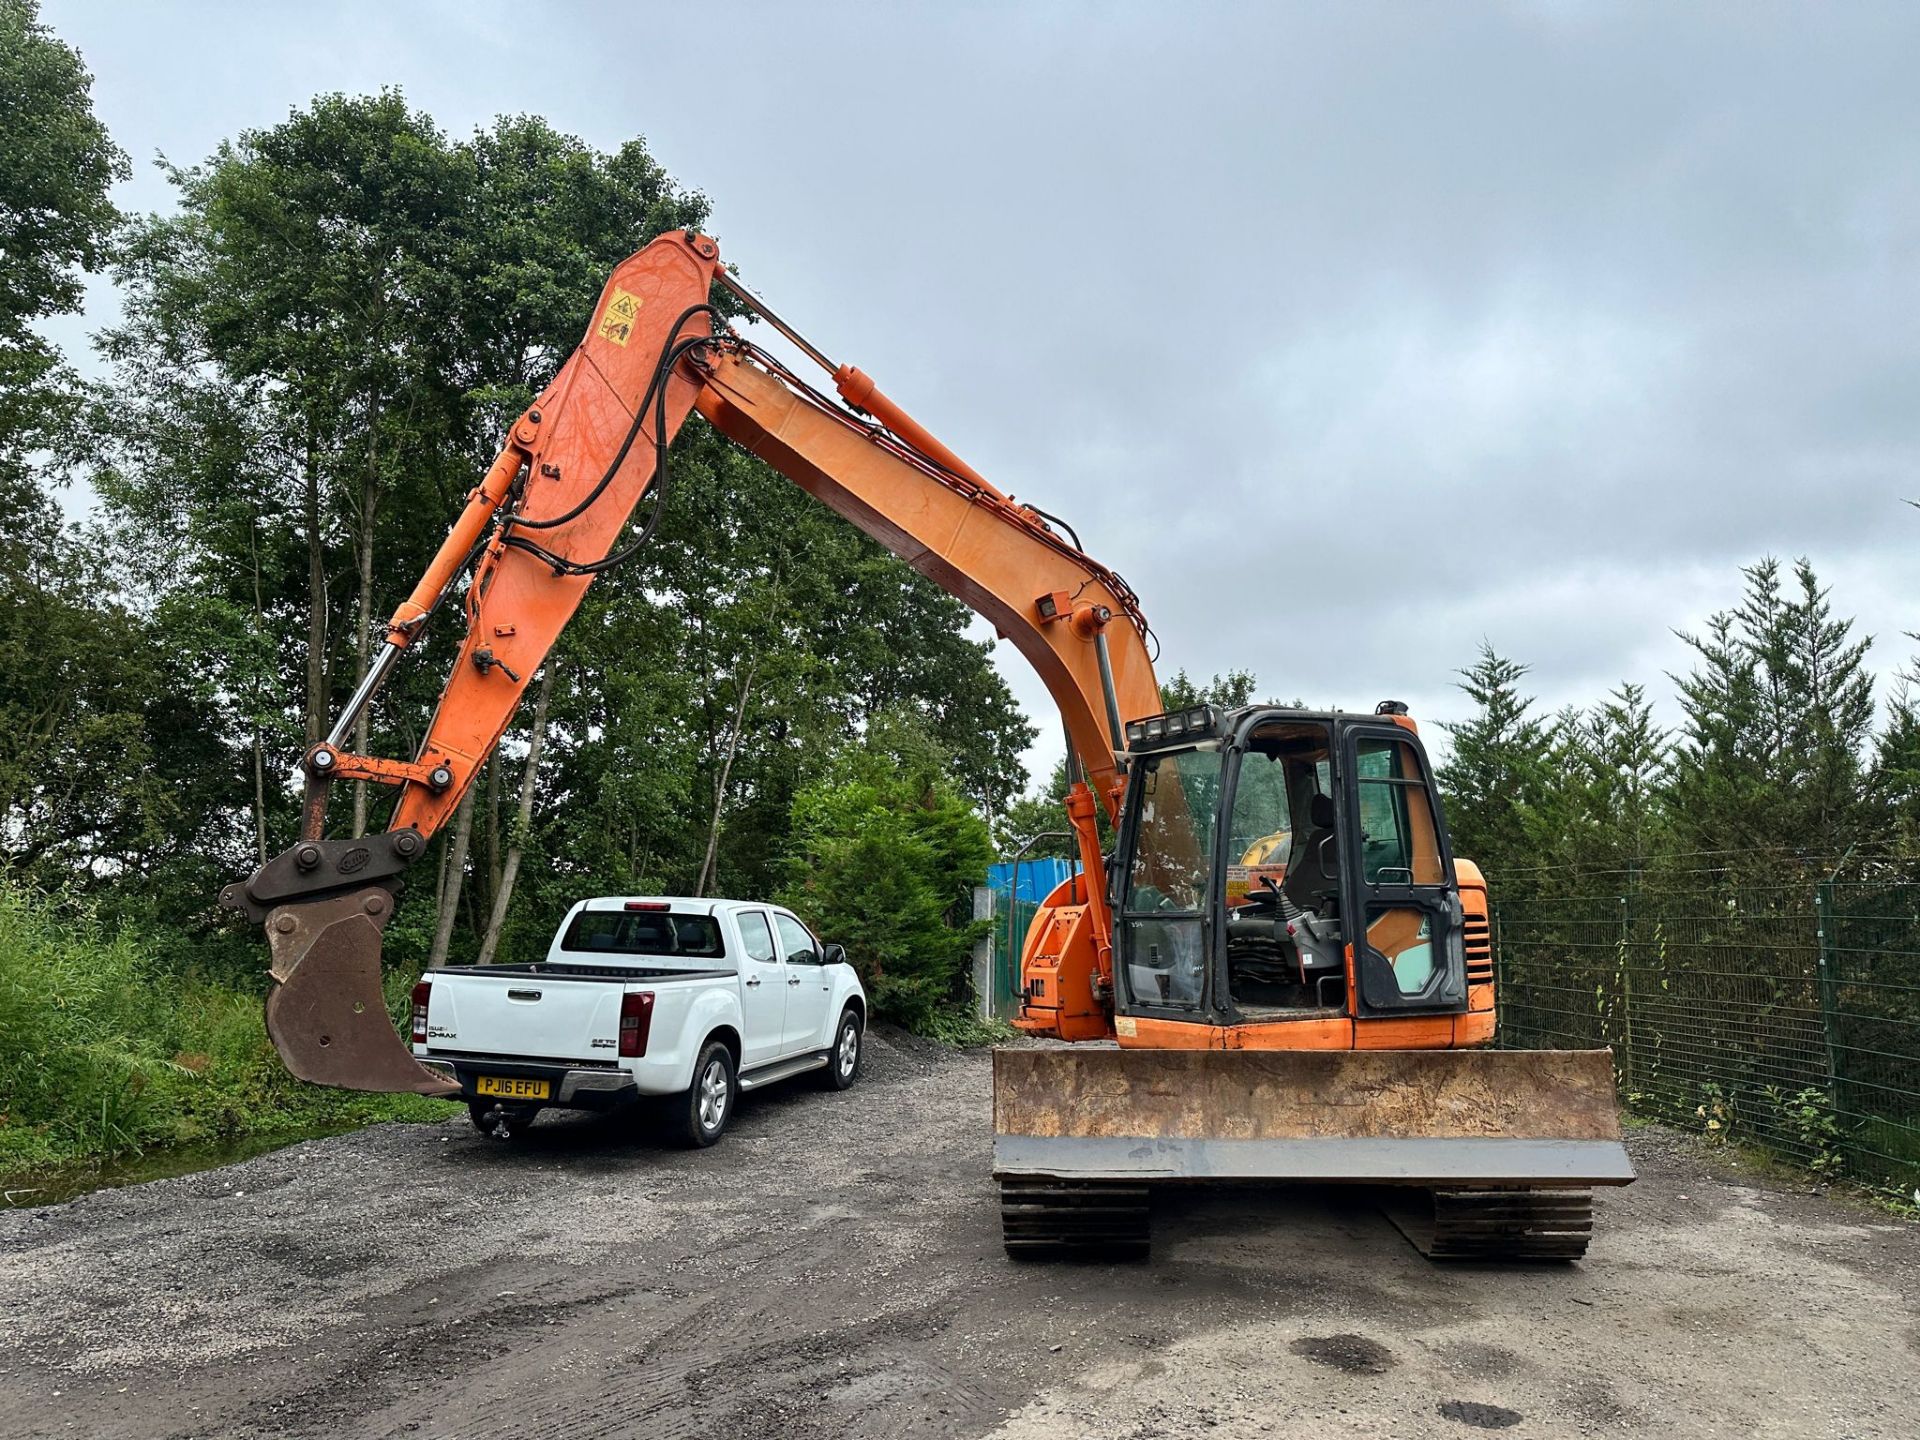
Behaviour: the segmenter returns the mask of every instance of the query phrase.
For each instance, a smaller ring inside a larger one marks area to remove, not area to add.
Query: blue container
[[[1021,861],[1018,866],[1018,886],[1013,898],[1028,903],[1037,903],[1078,870],[1078,865],[1057,857],[1037,857]],[[1005,895],[1013,885],[1015,865],[1011,862],[990,864],[988,878],[989,887]]]

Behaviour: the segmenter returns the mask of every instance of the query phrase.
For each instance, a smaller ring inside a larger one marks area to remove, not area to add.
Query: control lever
[[[1294,903],[1271,876],[1260,876],[1261,883],[1272,893],[1285,932],[1295,945],[1302,987],[1308,986],[1307,959],[1310,954],[1318,967],[1339,969],[1339,956],[1332,937],[1323,934],[1324,924],[1313,912],[1303,910]]]

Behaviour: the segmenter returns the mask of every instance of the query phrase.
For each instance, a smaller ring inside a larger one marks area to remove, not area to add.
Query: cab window
[[[1402,740],[1362,739],[1358,745],[1356,761],[1357,799],[1361,825],[1361,851],[1364,880],[1369,884],[1437,885],[1446,883],[1425,777],[1411,746]]]
[[[709,958],[723,958],[725,953],[719,925],[710,915],[685,915],[657,912],[582,910],[573,917],[560,943],[562,951]]]
[[[1187,753],[1148,758],[1142,761],[1142,796],[1124,906],[1126,912],[1205,911],[1212,879],[1212,850],[1222,757],[1217,751]]]
[[[821,963],[820,955],[811,935],[792,917],[777,913],[774,918],[779,934],[780,947],[788,964],[817,965]]]
[[[773,936],[766,914],[759,912],[742,912],[738,918],[746,958],[759,963],[768,964],[777,963],[777,953]]]
[[[1277,751],[1250,749],[1242,760],[1232,804],[1228,845],[1230,874],[1233,867],[1283,867],[1288,859],[1291,837],[1291,809],[1287,792],[1286,769]]]

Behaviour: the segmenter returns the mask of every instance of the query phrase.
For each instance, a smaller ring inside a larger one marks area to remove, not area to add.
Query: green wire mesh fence
[[[1496,898],[1495,927],[1501,1015],[1500,1044],[1516,1048],[1613,1047],[1622,1095],[1630,1110],[1758,1145],[1785,1159],[1912,1197],[1920,1185],[1920,881],[1913,866],[1876,862],[1845,867],[1829,875],[1788,867],[1762,883],[1743,883],[1732,867],[1709,871],[1629,871],[1578,881],[1544,871],[1511,877],[1514,894]]]
[[[1019,1014],[1021,1000],[1021,948],[1038,908],[1037,902],[1013,898],[1011,917],[1008,912],[1009,898],[1006,892],[994,893],[991,939],[992,947],[992,990],[989,1011],[996,1018],[1010,1021]]]

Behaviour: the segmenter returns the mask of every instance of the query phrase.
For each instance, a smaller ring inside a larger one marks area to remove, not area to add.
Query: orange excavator
[[[1486,883],[1473,864],[1454,855],[1417,727],[1395,701],[1363,713],[1201,705],[1165,712],[1152,667],[1152,635],[1136,594],[1059,520],[996,489],[850,366],[836,365],[730,276],[708,236],[666,233],[616,267],[580,345],[512,428],[329,734],[305,753],[306,794],[298,843],[221,893],[222,904],[265,926],[272,956],[268,1031],[291,1073],[316,1084],[446,1094],[449,1082],[415,1062],[382,1003],[381,943],[401,878],[450,818],[590,584],[645,543],[667,498],[669,441],[693,411],[985,617],[1036,669],[1063,715],[1072,771],[1066,805],[1081,865],[1041,906],[1023,944],[1020,1030],[1037,1042],[1003,1047],[994,1054],[995,1162],[1007,1252],[1022,1257],[1088,1249],[1145,1252],[1151,1187],[1176,1182],[1307,1181],[1380,1185],[1406,1234],[1432,1256],[1576,1257],[1586,1249],[1593,1186],[1628,1183],[1609,1053],[1494,1050],[1495,998]],[[450,600],[466,632],[423,745],[411,760],[352,754],[344,742],[382,683]],[[330,787],[343,780],[398,787],[385,833],[330,839],[325,822]],[[830,377],[836,400],[723,322],[716,289],[773,326]],[[648,492],[653,505],[634,537],[622,538]],[[1102,812],[1118,840],[1103,854]]]

